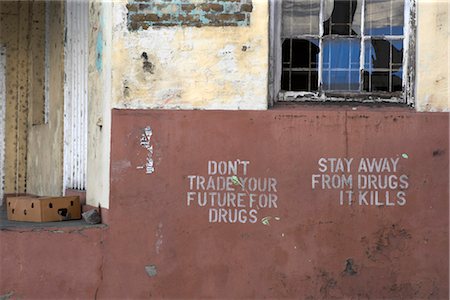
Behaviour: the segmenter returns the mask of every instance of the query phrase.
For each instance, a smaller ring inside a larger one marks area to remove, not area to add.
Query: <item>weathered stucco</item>
[[[116,108],[129,108],[236,109],[267,109],[268,48],[268,1],[254,1],[250,26],[224,27],[188,27],[184,26],[166,27],[150,27],[146,30],[130,31],[127,27],[127,0],[113,2],[114,10],[112,72],[113,87],[112,98],[112,106]]]
[[[89,9],[89,84],[88,93],[89,97],[88,112],[88,165],[86,202],[90,205],[95,206],[109,207],[109,169],[111,109],[111,94],[112,90],[111,81],[111,66],[113,62],[111,61],[112,13],[112,2],[105,2],[91,1]]]
[[[449,111],[450,107],[448,86],[449,84],[449,38],[450,32],[449,21],[449,10],[450,2],[442,0],[418,0],[418,13],[417,62],[416,68],[417,72],[416,90],[417,88],[416,106],[418,111]]]
[[[49,43],[49,77],[48,122],[46,123],[35,125],[34,120],[36,120],[36,111],[30,112],[29,125],[28,143],[27,186],[27,192],[32,194],[43,195],[61,195],[63,190],[63,126],[64,104],[64,65],[63,61],[64,47],[64,2],[56,1],[47,2],[50,10],[49,15],[49,35],[48,39]],[[43,102],[34,100],[35,97],[41,97],[44,95],[43,91],[44,79],[39,82],[41,93],[30,93],[30,103],[40,103],[40,118],[43,118]],[[45,14],[42,1],[33,13],[33,19],[37,14],[41,21],[45,21]],[[44,52],[44,48],[41,44],[37,49],[31,48],[31,52]],[[45,34],[39,34],[39,39],[45,41]],[[32,80],[34,73],[30,73],[30,82],[36,82]],[[41,30],[45,32],[45,26],[41,26]],[[43,60],[45,55],[38,56]],[[44,70],[39,70],[43,74]],[[41,63],[42,67],[45,65]]]

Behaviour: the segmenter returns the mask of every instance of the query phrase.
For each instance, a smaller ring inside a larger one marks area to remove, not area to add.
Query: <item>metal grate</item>
[[[293,92],[297,91],[310,92],[319,94],[325,92],[346,92],[369,93],[384,92],[393,93],[402,91],[403,85],[404,70],[406,66],[403,54],[406,43],[404,36],[404,16],[406,9],[405,0],[284,0],[282,4],[282,63],[281,86],[282,91]]]

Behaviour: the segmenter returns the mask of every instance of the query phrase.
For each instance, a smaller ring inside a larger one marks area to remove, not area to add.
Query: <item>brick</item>
[[[243,12],[252,12],[253,8],[253,5],[251,4],[242,4],[240,8],[240,11]]]
[[[149,4],[139,4],[139,10],[141,10],[150,9],[151,7],[151,5]]]
[[[201,10],[205,11],[206,12],[214,11],[217,12],[222,12],[223,10],[223,5],[214,3],[210,3],[206,4],[207,3],[200,5]]]
[[[205,17],[210,20],[215,21],[223,21],[221,22],[228,21],[244,21],[246,18],[245,14],[244,14],[238,13],[240,14],[207,14]]]
[[[144,14],[134,14],[130,16],[130,21],[133,22],[138,22],[145,21],[146,15]]]
[[[160,4],[156,4],[154,10],[156,12],[162,13],[165,14],[172,14],[178,12],[180,8],[180,6],[176,4],[168,3],[164,3]]]
[[[128,26],[129,30],[146,29],[150,27],[175,26],[194,26],[198,27],[205,26],[237,26],[244,25],[249,23],[250,14],[253,9],[252,0],[203,0],[199,3],[192,0],[177,0],[177,3],[170,0],[160,0],[152,2],[141,0],[132,1],[126,6],[129,10],[128,21]],[[199,20],[204,11],[207,22]]]
[[[181,6],[181,10],[183,11],[190,12],[196,8],[197,7],[193,4],[182,4]]]
[[[168,14],[164,14],[160,16],[159,16],[156,14],[136,14],[131,16],[131,22],[139,22],[148,21],[152,22],[165,21],[170,20],[171,16]]]
[[[140,24],[136,22],[128,22],[128,28],[129,30],[133,30],[134,31],[139,29],[140,28]]]
[[[177,26],[180,24],[174,23],[173,22],[171,23],[155,22],[154,22],[152,25],[154,27],[170,27]]]
[[[139,8],[138,5],[134,4],[127,4],[126,6],[129,12],[138,12]]]
[[[185,16],[181,15],[178,18],[178,20],[185,24],[187,24],[191,22],[199,22],[199,15],[195,15],[189,14]]]

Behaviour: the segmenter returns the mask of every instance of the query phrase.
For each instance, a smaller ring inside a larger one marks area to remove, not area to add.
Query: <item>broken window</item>
[[[405,39],[405,13],[409,17],[408,5],[411,0],[283,0],[281,4],[281,75],[281,94],[289,97],[333,94],[347,98],[349,94],[353,95],[374,96],[403,100],[402,96],[405,89],[405,73],[407,61],[404,55],[409,39]]]

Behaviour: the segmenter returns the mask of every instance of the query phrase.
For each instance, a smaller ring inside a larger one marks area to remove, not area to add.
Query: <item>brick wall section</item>
[[[250,22],[250,16],[253,9],[252,0],[206,0],[202,1],[186,0],[139,0],[131,1],[127,5],[128,12],[127,21],[129,30],[135,31],[141,29],[146,29],[150,27],[181,26],[194,26],[198,27],[207,26],[249,26]]]

